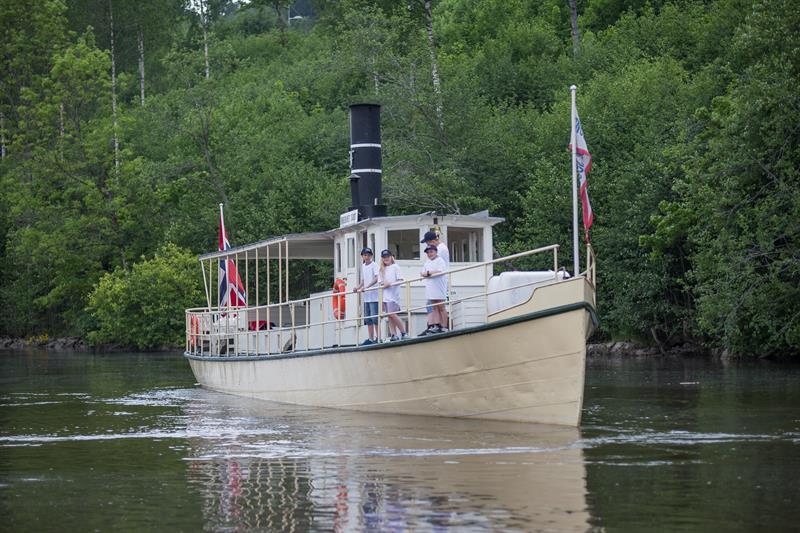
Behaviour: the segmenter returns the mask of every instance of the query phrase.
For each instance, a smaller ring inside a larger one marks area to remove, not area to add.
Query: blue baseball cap
[[[370,255],[374,255],[372,249],[368,247],[366,247],[361,250],[361,255],[369,254]]]
[[[424,235],[423,239],[419,242],[424,243],[425,243],[429,241],[436,240],[438,239],[438,235],[434,232],[433,231],[429,231],[424,234]]]

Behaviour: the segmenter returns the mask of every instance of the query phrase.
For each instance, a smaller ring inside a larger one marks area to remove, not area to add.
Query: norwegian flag
[[[233,259],[228,258],[219,260],[219,307],[246,307],[246,292]],[[219,250],[224,251],[229,250],[231,246],[227,237],[224,224],[223,204],[220,204],[220,220],[219,243]]]
[[[588,195],[588,185],[587,176],[592,164],[592,157],[588,150],[581,122],[575,110],[575,124],[574,124],[576,139],[576,162],[579,179],[580,194],[582,207],[582,215],[585,231],[585,241],[589,243],[589,229],[593,222],[593,213]],[[568,149],[572,150],[571,142]]]

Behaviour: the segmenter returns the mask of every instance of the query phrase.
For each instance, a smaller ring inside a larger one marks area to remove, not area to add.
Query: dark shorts
[[[364,324],[369,325],[377,325],[378,321],[377,319],[378,311],[378,302],[364,302]]]

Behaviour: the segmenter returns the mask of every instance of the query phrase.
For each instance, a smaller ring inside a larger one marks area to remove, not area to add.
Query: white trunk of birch
[[[205,78],[210,79],[210,69],[208,47],[208,22],[209,18],[208,13],[208,8],[206,0],[199,0],[199,5],[203,34],[204,57],[205,73]]]
[[[117,132],[117,105],[116,82],[115,40],[113,12],[113,5],[112,0],[109,0],[110,41],[111,49],[112,84],[112,123],[113,133],[114,155],[114,165],[117,170],[119,166],[119,142]]]
[[[4,113],[0,110],[0,159],[5,159],[6,155],[6,146],[5,123],[5,117]]]
[[[571,25],[571,29],[573,45],[573,57],[577,56],[580,44],[580,39],[578,30],[577,17],[577,0],[569,0],[570,15]]]
[[[140,103],[143,107],[145,99],[145,76],[144,53],[144,45],[143,32],[140,27],[138,30],[138,52],[139,58],[138,58],[140,89]]]
[[[434,93],[436,100],[436,109],[437,121],[440,129],[443,133],[444,128],[443,119],[443,107],[437,55],[436,53],[435,42],[432,23],[432,17],[431,0],[424,0],[424,7],[425,21],[431,59],[431,70]]]

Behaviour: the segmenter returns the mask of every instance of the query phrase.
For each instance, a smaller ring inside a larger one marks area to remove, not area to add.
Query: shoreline
[[[4,351],[36,349],[57,352],[72,352],[81,353],[104,352],[128,352],[153,353],[170,352],[182,349],[180,346],[176,347],[163,347],[155,349],[144,350],[133,347],[128,347],[110,344],[90,345],[83,338],[77,337],[59,337],[47,340],[32,338],[0,337],[0,352]]]
[[[678,345],[665,349],[655,346],[650,346],[629,341],[587,343],[587,358],[622,357],[700,356],[704,357],[713,356],[727,357],[725,353],[717,353],[707,348],[689,343]],[[178,350],[182,347],[164,347],[152,350],[142,350],[130,347],[125,347],[114,345],[100,345],[94,346],[87,344],[85,340],[79,337],[61,337],[45,340],[33,338],[0,337],[0,351],[22,350],[29,349],[41,349],[58,352],[76,352],[83,353],[99,351],[108,352],[121,352],[125,351],[146,352],[162,352]]]
[[[688,342],[665,348],[661,346],[656,346],[636,343],[631,341],[612,341],[608,342],[587,343],[587,358],[597,358],[606,357],[610,358],[621,357],[721,357],[730,357],[729,354]]]

